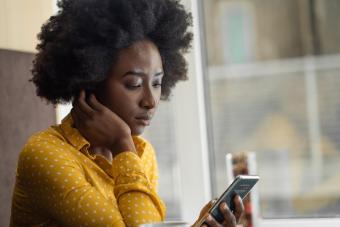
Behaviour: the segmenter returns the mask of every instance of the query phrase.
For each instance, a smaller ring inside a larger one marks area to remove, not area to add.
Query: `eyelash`
[[[128,90],[133,90],[137,89],[143,85],[126,85],[126,88],[130,89]],[[151,86],[158,88],[162,86],[162,84],[160,83],[156,83]]]
[[[161,87],[162,83],[156,83],[152,85],[157,88],[160,87]]]
[[[125,85],[127,89],[132,90],[134,90],[142,86],[140,85]]]

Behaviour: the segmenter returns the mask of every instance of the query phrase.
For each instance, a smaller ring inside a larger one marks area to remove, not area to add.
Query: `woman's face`
[[[131,46],[120,51],[117,59],[113,65],[110,75],[96,95],[100,102],[103,104],[125,121],[130,127],[132,135],[139,135],[144,131],[145,127],[149,125],[151,120],[154,115],[160,99],[161,93],[161,86],[163,74],[163,70],[162,61],[157,47],[151,41],[138,41]]]

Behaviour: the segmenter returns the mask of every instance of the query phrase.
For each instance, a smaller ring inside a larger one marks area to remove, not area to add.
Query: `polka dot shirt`
[[[90,154],[88,150],[90,144],[73,126],[73,121],[70,113],[59,125],[54,125],[45,131],[39,132],[30,137],[20,154],[16,174],[16,181],[12,199],[11,226],[94,226],[98,227],[105,226],[137,226],[144,223],[159,222],[165,220],[165,206],[157,194],[157,188],[158,174],[156,158],[153,148],[147,141],[140,137],[133,137],[137,153],[127,151],[115,156],[111,162],[101,155]]]

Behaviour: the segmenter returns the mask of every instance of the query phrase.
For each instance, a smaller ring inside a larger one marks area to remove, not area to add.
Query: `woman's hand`
[[[91,147],[103,147],[107,148],[111,150],[113,156],[121,152],[126,151],[135,151],[135,149],[131,134],[131,131],[129,127],[119,116],[103,105],[97,101],[96,97],[92,94],[89,96],[88,101],[86,101],[85,92],[81,90],[79,97],[74,101],[73,106],[71,113],[73,119],[76,127],[80,132],[90,143]]]
[[[234,213],[231,211],[225,202],[221,203],[219,208],[224,218],[223,222],[222,224],[216,221],[213,216],[206,212],[212,207],[213,203],[212,201],[207,204],[202,210],[200,214],[200,216],[198,220],[201,220],[201,218],[205,218],[205,224],[201,225],[203,226],[216,227],[236,227],[244,211],[244,208],[243,203],[241,198],[238,195],[234,197],[235,210]],[[197,226],[196,223],[192,226]]]

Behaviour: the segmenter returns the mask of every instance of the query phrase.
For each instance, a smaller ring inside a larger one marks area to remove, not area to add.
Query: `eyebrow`
[[[139,71],[129,71],[123,74],[125,75],[121,76],[124,77],[128,75],[132,75],[140,77],[144,77],[147,75],[143,72]],[[157,73],[153,76],[156,77],[161,76],[165,73],[162,71]]]

